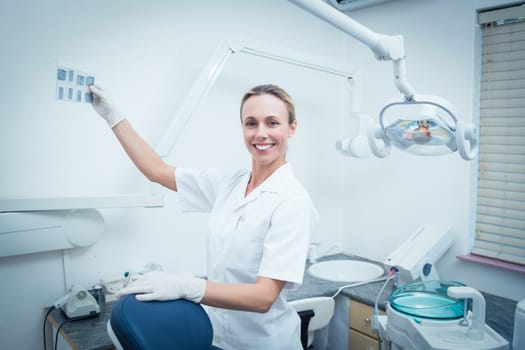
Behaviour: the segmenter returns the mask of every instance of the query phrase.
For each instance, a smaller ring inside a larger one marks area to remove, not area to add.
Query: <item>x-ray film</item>
[[[56,99],[62,101],[84,103],[92,103],[92,95],[88,87],[94,84],[95,80],[95,75],[81,70],[65,66],[66,65],[57,65],[56,78]]]

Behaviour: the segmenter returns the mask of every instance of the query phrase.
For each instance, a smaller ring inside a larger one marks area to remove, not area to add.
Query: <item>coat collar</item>
[[[272,192],[277,193],[282,191],[286,185],[288,181],[287,180],[293,176],[291,164],[287,162],[278,168],[261,184],[256,188],[255,188],[253,192]]]
[[[237,209],[258,198],[263,192],[277,193],[281,192],[288,186],[290,178],[293,178],[293,174],[291,165],[287,162],[274,171],[266,180],[252,191],[248,196],[244,197],[244,192],[246,188],[247,183],[249,180],[250,173],[247,173],[248,178],[247,178],[246,182],[243,182],[242,193],[242,198],[240,198],[237,207]]]

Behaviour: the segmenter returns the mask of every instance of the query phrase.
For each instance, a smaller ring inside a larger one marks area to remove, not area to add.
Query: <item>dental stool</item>
[[[115,346],[117,350],[162,350],[166,349],[183,350],[220,350],[219,348],[212,346],[213,332],[212,326],[207,314],[200,305],[183,299],[168,301],[153,301],[143,302],[136,300],[135,295],[127,295],[115,302],[107,326],[108,335]]]
[[[305,350],[309,348],[313,342],[314,336],[314,332],[328,325],[329,322],[333,315],[335,303],[333,298],[329,297],[314,297],[312,298],[307,298],[290,301],[289,304],[294,308],[301,318],[301,339],[302,345]]]

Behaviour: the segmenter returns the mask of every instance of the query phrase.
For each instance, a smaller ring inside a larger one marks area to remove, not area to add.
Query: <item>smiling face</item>
[[[269,168],[276,169],[285,163],[285,154],[288,142],[288,138],[294,135],[296,128],[296,121],[289,122],[289,116],[287,105],[279,98],[270,94],[262,94],[258,95],[254,95],[245,100],[241,109],[241,116],[244,140],[246,146],[252,157],[253,168]]]

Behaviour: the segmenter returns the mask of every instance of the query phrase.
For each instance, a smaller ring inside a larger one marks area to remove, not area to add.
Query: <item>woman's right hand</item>
[[[108,125],[112,128],[124,119],[124,118],[114,105],[113,101],[107,92],[99,86],[91,85],[89,88],[93,95],[92,103],[93,107],[98,114],[106,121]]]

